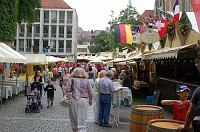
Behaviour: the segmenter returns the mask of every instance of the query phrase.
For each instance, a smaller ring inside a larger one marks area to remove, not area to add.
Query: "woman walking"
[[[81,68],[75,68],[71,75],[71,80],[70,78],[65,88],[64,89],[64,94],[67,94],[68,92],[72,92],[72,102],[70,107],[69,108],[69,115],[73,132],[86,132],[86,121],[88,105],[88,99],[89,101],[89,105],[92,105],[92,90],[89,82],[87,78],[88,78],[88,76],[86,72]]]
[[[64,71],[64,73],[60,79],[60,82],[62,82],[61,86],[62,90],[63,91],[64,91],[63,88],[66,87],[67,83],[70,78],[70,75],[67,68],[65,68]],[[63,94],[64,96],[64,93]]]

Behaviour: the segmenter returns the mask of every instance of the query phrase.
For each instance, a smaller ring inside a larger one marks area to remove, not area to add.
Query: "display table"
[[[113,82],[113,85],[115,89],[121,88],[123,87],[124,89],[117,92],[113,94],[112,106],[111,113],[112,114],[114,115],[114,118],[112,122],[116,122],[115,123],[118,127],[118,124],[127,124],[129,123],[124,123],[119,121],[120,115],[119,116],[120,111],[120,107],[121,108],[124,106],[130,106],[132,103],[132,95],[131,91],[128,87],[124,87],[118,82]],[[115,108],[115,109],[113,108],[114,106]]]
[[[135,80],[134,82],[134,86],[138,87],[139,89],[142,88],[148,88],[149,87],[148,83],[147,83],[143,81],[141,81]]]

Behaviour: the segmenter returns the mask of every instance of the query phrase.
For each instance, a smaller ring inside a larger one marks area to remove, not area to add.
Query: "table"
[[[113,85],[115,89],[117,89],[121,87],[125,88],[124,89],[113,94],[111,113],[112,114],[114,115],[114,118],[112,122],[116,122],[115,123],[118,128],[118,124],[129,124],[127,123],[120,122],[119,117],[120,119],[120,108],[124,107],[123,106],[122,103],[123,105],[122,101],[123,102],[127,103],[128,100],[128,104],[125,104],[129,106],[130,106],[132,102],[132,95],[131,91],[128,87],[124,87],[118,82],[113,82]],[[113,109],[114,106],[116,106],[116,109]]]

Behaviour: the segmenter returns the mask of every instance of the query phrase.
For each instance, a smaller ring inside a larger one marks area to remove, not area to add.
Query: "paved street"
[[[57,88],[57,92],[56,90],[55,97],[54,106],[49,108],[46,108],[47,104],[46,101],[46,97],[43,97],[42,102],[44,106],[44,110],[42,108],[40,113],[26,113],[24,112],[26,104],[26,97],[22,94],[8,100],[6,102],[3,106],[0,111],[0,132],[46,132],[44,131],[53,132],[71,132],[69,116],[68,115],[68,109],[63,107],[59,105],[59,102],[62,97],[61,91],[60,87],[56,84],[55,85]],[[127,124],[119,124],[118,128],[117,126],[113,124],[113,128],[104,128],[94,124],[93,121],[93,106],[90,106],[88,111],[87,118],[87,123],[86,128],[87,126],[87,132],[109,132],[110,130],[118,132],[127,132],[129,129],[128,124],[131,111],[131,107],[126,107],[120,108],[120,120],[121,122],[125,122]],[[111,115],[110,119],[113,120],[113,116]]]
[[[8,100],[3,105],[1,109],[0,110],[0,132],[32,132],[46,132],[44,131],[53,132],[71,132],[69,116],[68,115],[68,109],[63,107],[59,105],[59,102],[62,97],[60,88],[58,85],[54,85],[58,88],[55,94],[55,99],[54,106],[50,108],[46,108],[47,104],[46,101],[46,97],[43,97],[42,102],[44,106],[44,110],[42,108],[40,113],[26,113],[24,112],[26,104],[26,97],[22,94]],[[87,126],[86,124],[87,130],[89,132],[106,132],[111,130],[114,131],[120,132],[124,132],[128,131],[128,125],[129,124],[125,125],[120,124],[118,128],[114,125],[113,124],[113,128],[104,128],[94,124],[93,121],[93,110],[92,106],[90,106],[88,111],[87,122]],[[126,112],[122,119],[128,123],[129,119],[130,113],[129,111],[123,111]],[[111,115],[111,119],[112,121],[112,117]]]

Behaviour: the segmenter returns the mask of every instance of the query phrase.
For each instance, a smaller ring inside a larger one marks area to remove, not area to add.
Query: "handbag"
[[[64,96],[61,100],[60,103],[61,106],[65,107],[69,107],[71,104],[71,100],[72,96],[71,93],[68,93],[65,95]]]
[[[65,95],[64,96],[61,100],[60,103],[61,106],[65,107],[69,107],[71,105],[72,93],[73,92],[70,92]],[[72,78],[72,82],[71,87],[73,87],[74,80]]]

